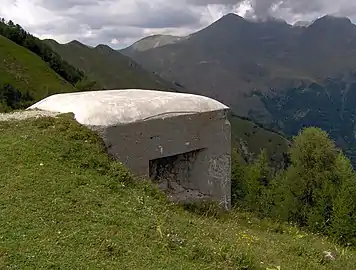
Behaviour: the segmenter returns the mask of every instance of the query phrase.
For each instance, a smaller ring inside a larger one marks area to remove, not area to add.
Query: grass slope
[[[284,154],[288,152],[288,148],[290,143],[285,137],[277,133],[266,129],[256,124],[252,121],[236,116],[231,116],[230,120],[232,132],[232,143],[234,147],[238,149],[239,152],[245,160],[250,161],[257,157],[262,149],[266,149],[268,155],[271,159],[272,163],[280,165],[284,160]]]
[[[76,41],[65,44],[60,44],[53,40],[45,40],[49,45],[68,62],[72,65],[84,71],[86,75],[98,83],[93,87],[96,89],[113,89],[136,88],[148,89],[169,90],[179,89],[178,87],[164,80],[150,71],[144,69],[131,59],[105,45],[100,45],[94,48],[89,47]]]
[[[33,53],[0,35],[0,84],[10,84],[21,92],[23,93],[28,92],[37,100],[54,93],[75,91],[75,88],[57,74],[39,57]]]
[[[302,232],[294,227],[259,220],[247,214],[242,214],[235,211],[220,216],[206,215],[198,211],[194,213],[177,206],[169,204],[157,190],[147,183],[133,183],[131,177],[121,165],[110,160],[104,151],[100,140],[85,128],[80,126],[68,116],[62,116],[56,119],[50,118],[12,122],[0,122],[0,215],[1,219],[0,234],[0,268],[33,269],[47,269],[51,268],[64,269],[353,269],[356,264],[356,252],[335,245],[324,238]],[[331,251],[336,257],[335,261],[324,260],[324,251]]]

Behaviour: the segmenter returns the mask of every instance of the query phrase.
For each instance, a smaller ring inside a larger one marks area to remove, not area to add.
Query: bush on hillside
[[[78,90],[83,91],[93,90],[97,89],[97,82],[86,77],[80,81],[75,84],[75,86]]]
[[[259,156],[253,163],[244,165],[239,162],[235,162],[237,157],[233,158],[232,181],[232,190],[233,204],[236,204],[244,208],[263,215],[269,209],[268,200],[269,192],[271,181],[273,178],[273,171],[270,166],[268,160],[267,152],[263,149]],[[237,151],[233,149],[233,156],[238,156]]]
[[[0,112],[6,112],[10,110],[14,110],[24,108],[30,105],[34,100],[34,98],[27,92],[25,92],[25,94],[21,93],[20,91],[9,84],[6,84],[2,86],[0,84]]]
[[[231,162],[232,166],[231,171],[231,179],[232,177],[231,186],[231,194],[232,204],[235,205],[242,201],[245,196],[246,190],[245,192],[244,181],[245,169],[247,166],[246,162],[244,160],[238,152],[237,149],[233,148],[231,154]]]
[[[338,156],[337,150],[333,142],[329,138],[327,133],[317,128],[310,128],[302,130],[295,139],[291,148],[291,166],[286,170],[285,177],[282,183],[283,202],[277,203],[278,207],[288,208],[287,220],[296,222],[302,226],[306,226],[326,233],[326,229],[331,219],[333,199],[335,198],[339,190],[342,179],[337,179],[337,170],[335,163]]]
[[[337,238],[341,243],[349,245],[351,244],[356,245],[356,229],[355,231],[356,223],[356,179],[355,174],[352,168],[351,162],[343,155],[339,155],[335,165],[338,170],[339,179],[343,179],[340,191],[334,201],[333,208],[333,212],[332,216],[331,225],[329,229],[329,233]]]

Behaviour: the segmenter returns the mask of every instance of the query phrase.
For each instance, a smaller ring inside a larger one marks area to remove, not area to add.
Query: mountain
[[[168,35],[153,35],[144,38],[136,42],[126,50],[126,55],[131,56],[129,55],[133,54],[138,51],[143,51],[148,50],[154,48],[161,47],[170,44],[172,44],[184,38],[176,36]]]
[[[60,76],[45,62],[36,54],[0,35],[0,58],[3,63],[0,67],[0,112],[23,108],[51,94],[63,92],[73,92],[79,90]],[[181,90],[181,87],[170,84],[152,73],[145,70],[128,58],[106,46],[100,45],[95,48],[90,47],[75,41],[65,45],[61,45],[52,40],[45,40],[47,44],[73,64],[78,63],[77,68],[84,69],[95,84],[90,87],[102,89],[106,87],[118,88],[122,87],[155,88]],[[247,119],[231,116],[231,122],[233,126],[233,144],[247,163],[256,157],[262,148],[266,148],[273,164],[280,167],[284,161],[284,154],[287,150],[288,141],[278,134],[255,124]],[[112,65],[112,69],[104,68]],[[117,69],[123,71],[116,74]]]
[[[121,52],[129,55],[145,67],[158,72],[165,77],[176,80],[184,85],[192,92],[201,93],[220,100],[234,107],[236,113],[246,115],[251,106],[262,107],[257,98],[249,98],[247,102],[244,96],[256,88],[266,88],[266,80],[273,76],[272,71],[283,76],[288,70],[280,70],[276,68],[274,58],[279,55],[281,51],[287,50],[294,45],[292,36],[299,33],[298,29],[279,21],[272,21],[265,23],[257,23],[248,21],[236,15],[229,14],[206,28],[180,41],[165,46],[143,51],[138,51],[134,54],[127,53],[132,49],[125,49]],[[270,32],[277,32],[272,36]]]
[[[84,71],[85,73],[94,82],[96,83],[90,86],[91,89],[112,89],[135,88],[166,90],[172,90],[177,91],[183,88],[167,81],[150,71],[146,70],[130,58],[114,50],[106,45],[99,45],[94,48],[85,45],[77,41],[73,41],[66,44],[60,44],[53,40],[46,40],[46,43],[65,60],[77,68]]]
[[[347,18],[340,18],[327,15],[316,20],[307,27],[296,27],[279,20],[250,21],[233,14],[228,14],[204,29],[185,38],[164,46],[132,53],[132,48],[126,48],[120,52],[127,54],[146,68],[156,72],[165,77],[183,84],[190,92],[206,95],[221,101],[230,106],[235,114],[244,116],[278,129],[289,136],[295,135],[302,127],[314,125],[327,130],[338,143],[356,163],[356,112],[352,104],[356,89],[356,26]]]
[[[312,23],[308,21],[298,21],[294,23],[293,26],[296,27],[307,27]]]
[[[43,98],[51,94],[62,92],[69,92],[77,90],[73,86],[62,78],[45,63],[40,57],[23,47],[0,35],[0,59],[1,63],[0,68],[0,111],[4,111],[10,109],[15,109],[21,106],[22,102],[29,103]]]

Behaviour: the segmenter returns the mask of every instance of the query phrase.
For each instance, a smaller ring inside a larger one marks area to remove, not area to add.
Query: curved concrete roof
[[[65,113],[74,113],[76,120],[81,124],[93,126],[110,126],[148,120],[154,118],[162,118],[174,115],[190,114],[204,112],[229,109],[228,107],[217,101],[207,97],[189,94],[147,90],[128,89],[124,90],[110,90],[69,93],[52,95],[42,100],[27,109],[38,109],[52,112]]]

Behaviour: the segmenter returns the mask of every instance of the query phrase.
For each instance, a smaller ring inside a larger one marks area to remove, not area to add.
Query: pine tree
[[[329,139],[328,134],[320,129],[312,127],[303,130],[295,138],[291,150],[291,166],[287,169],[280,193],[279,211],[281,216],[285,219],[296,222],[301,225],[317,231],[326,232],[332,216],[333,201],[340,189],[341,183],[337,176],[336,163],[339,153],[333,141]]]

